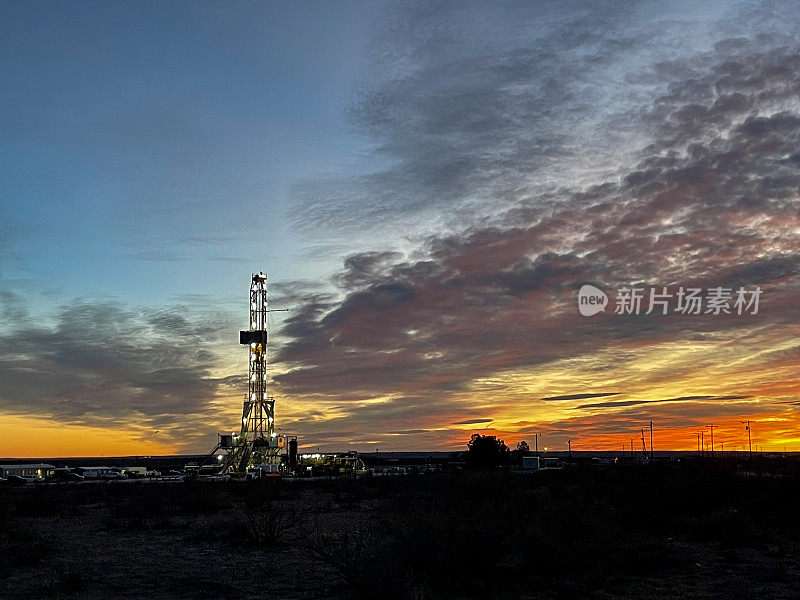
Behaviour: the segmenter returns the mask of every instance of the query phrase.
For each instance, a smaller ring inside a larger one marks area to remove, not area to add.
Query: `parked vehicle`
[[[8,482],[12,485],[23,485],[29,483],[33,483],[39,480],[35,477],[27,477],[13,474],[9,474],[7,477]]]
[[[148,472],[146,467],[138,466],[134,466],[130,467],[124,467],[121,473],[129,478],[143,478],[148,476]]]
[[[280,465],[276,464],[264,463],[254,467],[248,468],[245,478],[250,480],[255,479],[259,479],[263,477],[274,476],[280,476]]]
[[[52,471],[52,477],[55,481],[60,482],[70,482],[81,481],[85,478],[78,473],[73,471],[67,467],[57,468]]]
[[[104,466],[99,467],[78,467],[85,479],[102,479],[107,480],[124,478],[125,476],[118,471],[110,467]]]

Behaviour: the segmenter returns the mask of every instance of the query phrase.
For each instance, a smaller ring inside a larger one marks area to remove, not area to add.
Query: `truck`
[[[128,467],[124,467],[121,472],[129,478],[143,478],[147,476],[147,468],[140,466],[132,466]]]
[[[280,476],[280,464],[262,463],[262,464],[248,468],[246,473],[245,478],[249,480],[258,479],[269,476]]]

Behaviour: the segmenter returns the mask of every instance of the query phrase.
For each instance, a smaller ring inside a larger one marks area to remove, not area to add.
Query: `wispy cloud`
[[[494,420],[486,418],[487,419],[471,419],[459,421],[452,423],[455,425],[465,425],[476,424],[489,423]]]
[[[738,344],[738,355],[762,356],[761,369],[771,368],[761,354],[766,344],[784,344],[800,290],[797,145],[800,140],[800,116],[797,112],[800,47],[765,7],[760,30],[724,37],[746,26],[741,15],[718,24],[712,34],[717,42],[692,52],[675,50],[663,36],[638,35],[662,27],[678,40],[693,36],[674,21],[638,21],[629,29],[628,5],[600,20],[590,7],[582,19],[567,16],[546,35],[534,32],[511,53],[499,49],[453,58],[433,32],[399,62],[400,74],[367,93],[355,111],[356,119],[394,162],[387,171],[334,185],[332,196],[319,187],[301,199],[308,212],[299,217],[349,227],[355,217],[376,228],[400,215],[432,205],[452,212],[451,231],[430,233],[411,253],[373,250],[349,256],[335,279],[341,297],[310,298],[286,323],[287,343],[277,356],[289,369],[277,378],[286,394],[319,394],[355,403],[379,394],[424,396],[475,407],[482,402],[469,394],[477,381],[606,353],[647,353],[673,345],[717,341],[720,357],[707,356],[703,364],[710,369]],[[699,314],[696,318],[602,315],[586,320],[575,311],[575,292],[583,282],[600,282],[611,289],[625,285],[717,287],[762,286],[762,312],[747,319]],[[698,403],[713,411],[719,404],[749,397],[724,393],[583,404],[579,410]],[[611,98],[590,83],[600,73],[613,74],[630,96]],[[620,392],[544,395],[543,399],[567,401],[621,394]],[[607,359],[608,387],[614,388],[624,364]],[[598,138],[610,161],[609,168],[592,168]],[[679,384],[683,373],[664,364],[657,378]],[[617,152],[614,126],[636,143]],[[627,388],[655,383],[653,372],[645,379],[624,382]],[[411,414],[422,419],[425,409],[420,405]],[[429,18],[412,11],[409,20]],[[496,426],[502,411],[491,413]]]
[[[561,395],[545,397],[541,398],[542,400],[549,401],[571,400],[584,399],[599,397],[613,396],[620,395],[622,392],[608,392],[606,393],[584,393]]]
[[[324,282],[300,279],[275,285],[275,305],[294,307],[279,333],[283,342],[273,357],[283,430],[300,432],[304,443],[337,445],[396,440],[398,445],[451,447],[464,432],[457,426],[486,424],[486,430],[523,436],[571,431],[576,438],[599,440],[657,416],[661,427],[696,427],[709,415],[735,421],[744,404],[755,416],[797,424],[797,300],[800,289],[800,110],[800,47],[793,27],[800,13],[791,3],[744,3],[733,8],[682,3],[466,2],[395,4],[371,51],[375,59],[350,112],[352,126],[375,150],[346,175],[305,179],[292,188],[295,225],[315,236],[308,260],[342,255],[341,268]],[[18,296],[7,285],[0,293],[0,408],[9,412],[38,412],[75,424],[139,423],[177,439],[208,431],[220,398],[239,397],[242,382],[219,342],[239,325],[226,312],[201,310],[194,296],[181,305],[147,309],[122,302],[79,300],[64,303],[41,320],[30,318]],[[762,287],[759,315],[579,316],[575,306],[576,289],[588,281],[612,289],[623,286]],[[195,214],[203,226],[181,234],[183,243],[213,251],[214,261],[237,261],[225,235],[205,238],[197,232],[221,220],[231,226],[241,212],[219,211],[205,199]],[[168,219],[138,243],[134,261],[183,261],[186,253],[153,241],[174,222]],[[194,201],[185,199],[158,210],[181,215]],[[355,235],[372,239],[372,247],[357,252],[348,245]],[[263,222],[246,223],[249,234]]]
[[[752,396],[742,395],[713,396],[705,395],[696,395],[694,396],[684,396],[672,398],[644,400],[633,400],[584,404],[577,407],[577,409],[598,408],[612,408],[625,407],[646,404],[654,404],[672,402],[685,402],[696,401],[719,400],[734,400],[750,398]]]
[[[182,306],[157,309],[141,309],[110,301],[91,302],[78,300],[62,305],[50,318],[34,320],[4,297],[0,302],[5,312],[13,309],[14,319],[0,334],[0,344],[4,349],[0,361],[0,409],[14,413],[32,414],[54,419],[67,425],[131,426],[160,431],[175,444],[186,443],[208,432],[197,423],[209,415],[213,400],[226,392],[229,381],[216,375],[219,363],[218,343],[234,326],[228,315],[220,312],[204,312]]]

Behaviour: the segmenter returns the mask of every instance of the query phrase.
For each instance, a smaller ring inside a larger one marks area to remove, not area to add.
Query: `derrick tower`
[[[274,398],[269,396],[267,390],[267,349],[268,335],[267,318],[268,314],[267,275],[261,272],[252,276],[250,291],[250,311],[249,330],[240,331],[240,344],[249,345],[248,394],[243,403],[242,424],[240,439],[251,448],[250,464],[255,464],[276,462],[278,451],[278,441],[274,431]]]
[[[266,464],[280,465],[281,459],[279,453],[283,445],[283,436],[276,436],[274,421],[274,397],[269,396],[267,385],[267,369],[268,313],[272,311],[268,308],[267,289],[267,275],[261,272],[252,275],[250,290],[249,313],[249,329],[241,331],[239,337],[240,344],[248,346],[249,361],[248,374],[248,390],[243,402],[240,433],[221,434],[218,449],[223,449],[228,453],[223,462],[221,472],[236,473],[245,473],[248,468]]]

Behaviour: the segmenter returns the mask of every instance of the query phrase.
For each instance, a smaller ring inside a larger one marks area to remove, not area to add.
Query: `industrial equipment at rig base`
[[[266,475],[318,475],[355,476],[367,473],[362,461],[355,452],[298,455],[297,435],[276,434],[275,419],[275,398],[269,395],[267,370],[268,316],[269,312],[284,311],[288,309],[269,309],[267,291],[267,274],[261,272],[252,275],[249,302],[249,329],[240,331],[239,343],[248,346],[249,363],[248,372],[248,390],[243,402],[240,430],[236,432],[219,434],[219,442],[207,459],[213,464],[202,464],[193,468],[197,476],[205,468],[216,474],[250,478],[259,478]]]

